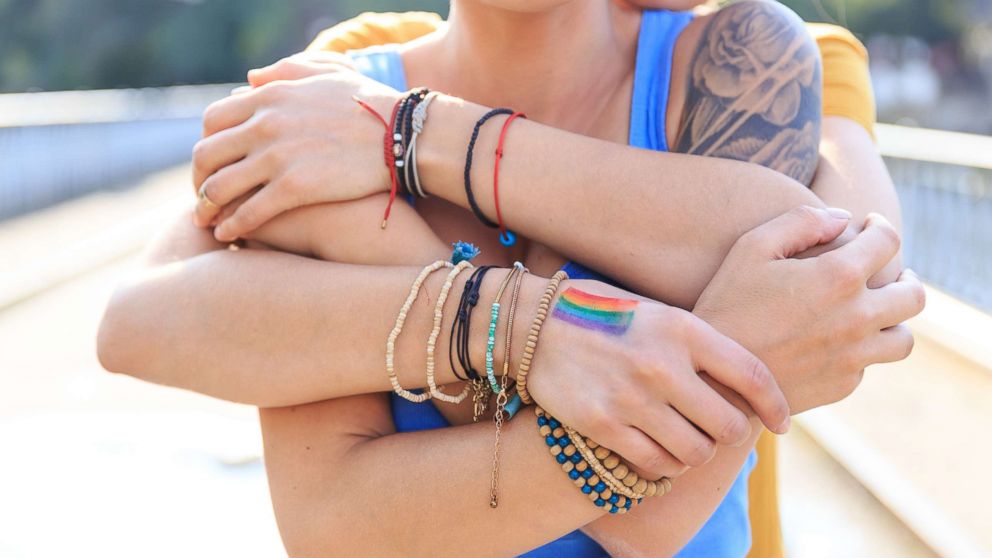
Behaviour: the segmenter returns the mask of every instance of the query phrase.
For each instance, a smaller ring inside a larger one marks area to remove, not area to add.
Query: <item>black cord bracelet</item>
[[[479,294],[485,274],[495,266],[481,266],[476,268],[465,284],[458,306],[457,312],[449,338],[449,362],[455,374],[459,379],[467,381],[481,379],[480,374],[472,367],[469,349],[471,314],[478,302]],[[455,361],[451,355],[454,353],[460,366],[455,365]],[[465,375],[461,375],[457,370],[461,368]]]
[[[413,110],[426,95],[429,91],[426,87],[409,90],[401,100],[398,108],[393,131],[394,145],[399,145],[400,149],[394,149],[394,154],[396,158],[397,176],[399,184],[409,196],[413,196],[414,192],[408,179],[408,172],[405,168],[406,152],[410,147],[410,139],[412,135],[412,116]]]
[[[475,124],[467,149],[464,172],[464,182],[466,194],[471,210],[480,222],[491,228],[498,228],[498,224],[489,219],[481,210],[476,201],[472,190],[471,181],[471,168],[472,164],[474,147],[481,128],[488,120],[497,115],[506,115],[513,114],[513,110],[506,108],[496,108],[489,111],[480,118]]]

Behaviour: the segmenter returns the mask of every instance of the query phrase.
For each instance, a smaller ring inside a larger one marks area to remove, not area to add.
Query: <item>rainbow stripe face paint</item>
[[[638,301],[606,297],[590,294],[575,288],[568,288],[561,295],[555,307],[552,315],[561,320],[588,329],[604,332],[613,335],[621,335],[626,332],[632,322]]]

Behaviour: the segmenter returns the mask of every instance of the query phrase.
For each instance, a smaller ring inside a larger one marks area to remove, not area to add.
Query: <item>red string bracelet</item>
[[[526,118],[525,114],[521,112],[513,112],[506,120],[503,124],[499,137],[497,147],[495,152],[494,175],[494,203],[498,226],[500,231],[499,238],[500,242],[505,246],[511,246],[515,243],[516,237],[512,232],[508,231],[503,221],[500,209],[498,191],[498,183],[500,162],[502,158],[504,145],[507,132],[512,121],[518,117]]]
[[[388,124],[381,114],[368,104],[355,96],[352,98],[363,108],[375,116],[385,128],[384,139],[384,157],[385,163],[389,171],[391,185],[389,198],[380,227],[384,229],[390,214],[391,208],[396,197],[398,186],[398,173],[396,169],[395,162],[397,156],[394,151],[395,141],[393,133],[398,110],[402,102],[402,98],[394,104]]]

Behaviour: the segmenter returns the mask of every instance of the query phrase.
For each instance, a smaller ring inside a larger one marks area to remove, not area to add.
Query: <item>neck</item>
[[[626,89],[632,75],[637,41],[639,13],[606,1],[575,0],[542,12],[511,12],[473,1],[453,2],[446,29],[424,44],[423,62],[412,69],[450,93],[487,106],[507,106],[526,113],[532,119],[580,132],[600,117],[612,98]]]

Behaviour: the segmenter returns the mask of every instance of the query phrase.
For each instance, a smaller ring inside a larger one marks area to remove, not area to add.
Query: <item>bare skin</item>
[[[373,443],[391,427],[382,422],[384,416],[388,420],[388,413],[375,418],[347,405],[349,400],[343,399],[338,402],[321,403],[314,406],[316,414],[300,413],[300,420],[279,418],[293,415],[293,411],[270,411],[271,417],[263,417],[270,451],[270,467],[273,472],[273,491],[285,536],[290,547],[305,550],[317,550],[328,541],[320,534],[335,531],[327,526],[335,525],[337,510],[331,503],[330,495],[334,495],[334,499],[347,498],[347,488],[336,482],[323,482],[326,477],[318,473],[326,468],[328,460],[348,457],[339,470],[344,478],[352,478],[344,467],[354,467],[355,472],[369,470],[376,463],[387,462],[393,456],[398,459],[403,455],[422,447],[427,436],[438,435],[438,439],[432,439],[430,445],[438,456],[445,456],[449,459],[456,452],[443,450],[444,440],[451,440],[457,443],[482,443],[490,436],[481,430],[474,439],[469,431],[474,427],[469,427],[465,430],[455,428],[443,433],[422,433],[414,435],[388,436],[382,440],[395,439],[394,443]],[[681,516],[685,521],[671,521],[670,511],[662,506],[644,507],[644,514],[650,513],[652,518],[656,512],[672,525],[671,530],[663,529],[642,537],[633,536],[629,530],[632,523],[627,523],[623,537],[611,537],[609,528],[601,531],[593,524],[587,529],[608,547],[617,548],[624,546],[630,548],[651,549],[659,553],[667,553],[664,548],[673,549],[678,548],[694,530],[718,501],[714,494],[720,494],[720,486],[725,486],[734,476],[747,452],[747,445],[742,447],[720,451],[716,458],[707,465],[698,469],[698,480],[680,482],[680,492],[688,501],[668,500],[685,507]],[[555,523],[550,525],[526,513],[505,518],[504,526],[521,535],[518,539],[515,535],[512,541],[482,540],[462,540],[459,534],[444,541],[424,540],[424,551],[452,548],[459,548],[459,544],[473,544],[482,548],[482,553],[503,554],[523,548],[517,545],[534,545],[591,521],[592,517],[573,517],[563,512],[553,518]],[[566,484],[560,474],[545,457],[538,452],[537,457],[544,459],[541,466],[538,458],[531,463],[525,459],[517,460],[515,455],[512,468],[506,471],[507,492],[520,494],[533,493],[543,501],[561,502],[576,511],[595,512],[568,503],[565,489],[570,490],[574,498],[575,489]],[[468,502],[463,502],[450,510],[453,520],[469,527],[476,518],[495,531],[492,517],[478,511]],[[398,527],[397,535],[416,534],[415,540],[407,539],[403,542],[405,551],[417,551],[417,540],[422,539],[422,532],[416,520]],[[300,458],[296,453],[305,445],[312,448],[314,444],[304,444],[303,441],[319,434],[313,441],[321,443],[328,453],[310,460]],[[456,474],[451,478],[439,479],[453,487],[464,486],[467,491],[478,484],[478,475],[467,475],[463,483]],[[328,442],[327,432],[319,432],[317,420],[329,427],[346,429],[342,442]],[[296,485],[301,479],[309,479],[317,483],[309,487],[305,495],[291,489],[291,485]],[[517,443],[514,432],[526,430],[522,427],[508,432],[507,443],[526,447],[525,436]],[[386,411],[377,396],[366,396],[376,398],[380,402],[378,406],[369,401],[369,405],[360,405],[362,411],[367,410],[374,413]],[[362,528],[359,524],[353,531],[356,535],[355,544],[368,544],[369,538],[361,536]],[[425,464],[425,471],[436,470],[438,466],[448,468],[450,461],[446,459],[431,467],[430,463]],[[359,446],[368,453],[369,462],[354,458]],[[525,478],[524,489],[514,493],[515,479]],[[556,485],[562,489],[562,495],[552,494],[555,483],[552,478],[555,474],[559,478]],[[179,271],[172,280],[197,279]],[[536,475],[532,478],[527,476],[542,467],[546,476]],[[193,289],[196,297],[200,293],[217,295],[205,289]],[[758,353],[767,361],[774,361],[774,355]],[[715,311],[710,318],[718,322],[721,314]],[[340,519],[353,525],[355,517]],[[504,520],[502,513],[496,520],[496,527]],[[437,486],[425,484],[425,489],[438,490]],[[727,317],[723,317],[725,325],[734,322]],[[875,248],[874,252],[884,254],[887,250]],[[382,481],[381,475],[374,475],[375,481]],[[280,456],[298,456],[293,459],[284,459]],[[210,278],[201,276],[198,281],[205,286],[202,280]],[[398,486],[399,492],[412,492]],[[410,493],[412,503],[418,494]],[[471,465],[483,466],[476,459]],[[383,553],[389,553],[388,546],[383,546]],[[444,224],[438,223],[438,230],[444,229]],[[894,254],[889,243],[888,255]],[[374,539],[389,538],[378,534]],[[543,265],[550,265],[550,255]],[[815,270],[810,269],[812,278],[816,276]],[[873,275],[881,266],[869,271]],[[463,451],[474,451],[465,445]],[[527,484],[532,480],[536,481],[533,487]],[[437,520],[440,516],[434,515],[430,521]],[[617,524],[608,520],[604,525]],[[466,463],[465,472],[472,468]],[[886,238],[873,234],[872,238]],[[533,268],[538,269],[541,264],[534,264]],[[402,529],[410,529],[410,533],[404,533]],[[550,490],[545,496],[541,490]],[[722,253],[715,257],[722,260]],[[468,534],[475,529],[466,529]],[[451,543],[451,547],[440,546]],[[304,521],[303,516],[312,518]],[[440,494],[435,491],[428,494]],[[373,527],[375,520],[368,527]],[[868,279],[866,274],[862,280]],[[214,259],[229,259],[220,257]],[[388,544],[388,540],[381,543]]]

